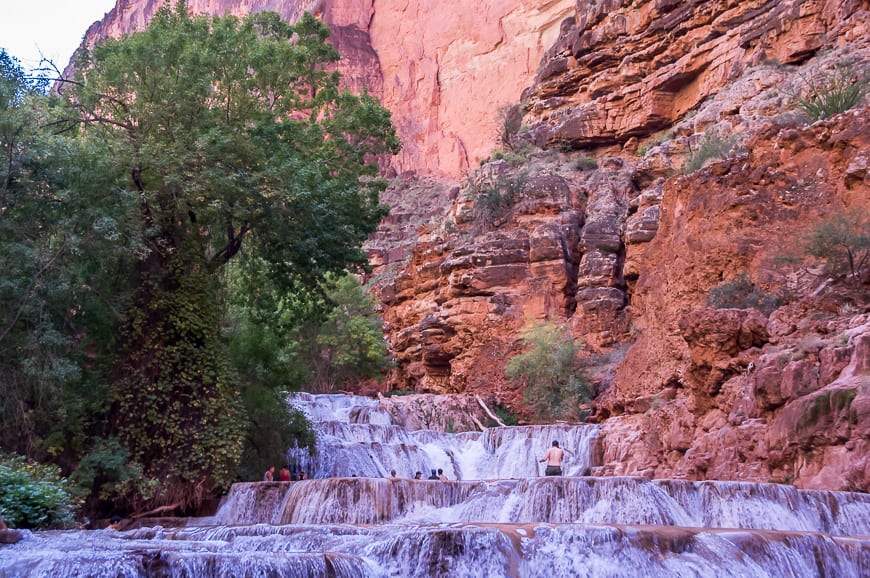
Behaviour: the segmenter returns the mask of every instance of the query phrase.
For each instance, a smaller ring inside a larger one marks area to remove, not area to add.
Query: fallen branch
[[[475,394],[476,399],[487,415],[493,420],[501,427],[506,427],[506,424],[501,420],[492,412],[490,410],[482,399],[479,395]]]
[[[134,520],[137,519],[150,516],[154,514],[160,513],[168,511],[174,510],[181,507],[182,503],[177,501],[176,503],[164,506],[159,507],[152,510],[141,513],[131,515],[130,519]]]
[[[471,417],[470,415],[471,420],[478,426],[481,431],[485,431],[489,428],[487,428],[478,420],[472,415]]]

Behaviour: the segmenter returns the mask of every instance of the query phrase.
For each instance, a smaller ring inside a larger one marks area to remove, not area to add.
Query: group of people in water
[[[538,460],[542,463],[546,462],[545,476],[562,476],[562,463],[564,456],[564,450],[560,448],[558,441],[554,440],[543,457]],[[286,467],[280,469],[278,481],[295,481],[307,479],[304,470],[301,468],[292,467],[293,473]],[[448,481],[449,478],[443,473],[443,469],[438,469],[432,468],[428,480],[433,480]],[[264,474],[263,481],[274,481],[275,466],[271,466]],[[421,480],[423,475],[421,471],[416,471],[413,477],[416,480]],[[394,468],[390,473],[391,478],[397,478],[397,473]]]
[[[447,481],[450,479],[443,473],[443,469],[436,469],[430,469],[430,476],[426,479],[433,480]],[[412,479],[421,480],[423,475],[421,471],[416,471]],[[391,478],[397,478],[396,470],[391,470]]]
[[[271,466],[264,474],[263,481],[278,481],[282,482],[297,481],[307,479],[307,477],[303,469],[293,467],[293,472],[285,466],[280,470],[278,476],[278,480],[275,480],[275,467]]]

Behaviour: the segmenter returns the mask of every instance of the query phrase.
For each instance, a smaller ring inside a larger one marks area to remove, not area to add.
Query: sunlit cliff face
[[[453,1],[447,9],[443,4],[420,1],[376,0],[337,1],[271,0],[191,0],[186,3],[192,13],[243,14],[253,10],[273,10],[292,22],[304,11],[312,11],[332,28],[332,41],[343,55],[339,68],[349,86],[375,94],[391,112],[404,148],[392,164],[396,172],[412,171],[458,178],[492,151],[497,141],[499,108],[517,103],[523,89],[531,83],[543,53],[557,38],[561,21],[573,14],[573,0],[494,2]],[[84,42],[92,43],[106,36],[115,36],[143,28],[163,0],[120,0],[113,11],[89,29]]]

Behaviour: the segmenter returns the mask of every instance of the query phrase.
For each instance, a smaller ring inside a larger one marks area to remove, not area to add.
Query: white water
[[[622,477],[600,478],[584,477],[551,477],[510,480],[446,482],[372,478],[338,478],[287,483],[262,483],[236,484],[211,522],[224,525],[242,525],[266,522],[273,524],[353,524],[404,523],[422,524],[475,522],[479,523],[622,524],[727,529],[749,529],[823,533],[841,536],[870,536],[870,496],[858,493],[798,490],[790,486],[733,482],[699,482]]]
[[[357,396],[297,394],[291,402],[310,418],[318,430],[318,454],[312,458],[299,450],[292,452],[292,459],[314,478],[341,477],[387,477],[392,469],[400,477],[411,478],[418,470],[427,478],[431,469],[441,469],[450,480],[504,479],[534,477],[544,473],[538,460],[555,439],[566,452],[563,467],[564,475],[575,476],[586,474],[591,466],[592,447],[598,435],[598,425],[553,425],[491,428],[484,432],[445,433],[429,430],[409,431],[399,425],[394,425],[389,414],[380,408],[377,400]]]
[[[494,525],[483,524],[383,525],[279,525],[261,525],[165,530],[158,528],[118,533],[110,530],[87,532],[31,533],[19,544],[0,548],[0,575],[7,577],[120,577],[149,576],[194,577],[206,576],[379,577],[409,576],[504,577],[610,577],[643,578],[659,576],[701,577],[801,577],[860,578],[870,569],[870,546],[869,541],[811,533],[794,534],[748,530],[695,530],[650,526],[566,524]]]
[[[591,464],[596,429],[591,426],[540,426],[451,434],[429,431],[405,431],[373,399],[307,395],[301,403],[320,429],[321,452],[312,458],[291,452],[319,478],[297,482],[236,484],[214,518],[194,520],[183,529],[146,528],[124,532],[109,531],[26,532],[19,544],[0,547],[0,578],[37,577],[233,577],[237,576],[344,577],[629,577],[797,577],[854,578],[870,576],[870,495],[798,490],[790,486],[745,483],[579,477]],[[555,437],[570,451],[566,477],[539,477],[535,460]],[[442,467],[454,481],[446,482],[408,479],[412,471]],[[388,480],[386,471],[395,467],[402,478]]]

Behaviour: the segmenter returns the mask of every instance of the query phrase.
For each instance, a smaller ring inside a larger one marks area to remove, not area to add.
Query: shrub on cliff
[[[739,140],[734,136],[723,136],[717,131],[710,131],[706,132],[697,149],[693,150],[683,164],[681,168],[683,174],[690,174],[704,167],[709,161],[729,158],[740,150],[741,146]]]
[[[67,480],[61,476],[59,467],[51,465],[43,465],[28,461],[22,456],[8,456],[0,454],[0,511],[6,524],[15,528],[43,529],[68,527],[73,523],[76,501],[69,490]]]
[[[522,126],[523,114],[523,107],[521,104],[513,105],[507,104],[498,108],[496,115],[497,133],[498,144],[508,151],[513,150],[517,143],[517,137]]]
[[[870,268],[870,212],[862,209],[848,213],[838,213],[820,222],[803,236],[803,249],[806,254],[819,260],[823,265],[823,274],[832,277],[843,277],[849,282],[860,283],[863,276]]]
[[[734,308],[739,309],[756,308],[767,316],[781,305],[777,295],[764,292],[754,285],[744,272],[733,279],[711,288],[706,300],[708,305],[717,309]]]
[[[512,174],[503,165],[492,168],[482,169],[468,180],[468,193],[474,204],[474,220],[479,228],[485,230],[499,226],[504,222],[514,205],[522,198],[527,182],[526,173]]]
[[[505,371],[508,378],[524,386],[524,402],[533,411],[535,418],[544,421],[554,419],[577,420],[580,415],[580,405],[590,399],[593,393],[589,381],[578,360],[578,354],[583,342],[576,340],[565,326],[549,322],[526,327],[520,334],[520,338],[527,351],[510,358]]]

